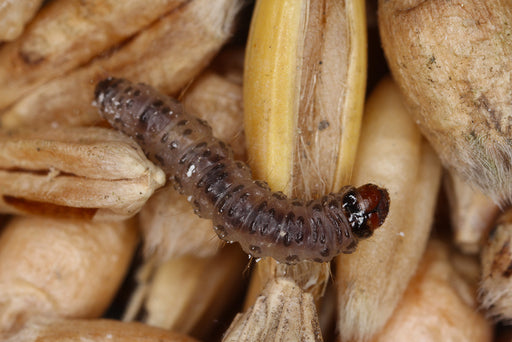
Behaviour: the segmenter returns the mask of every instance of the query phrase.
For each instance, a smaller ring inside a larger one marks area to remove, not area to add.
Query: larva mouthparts
[[[339,193],[331,193],[313,201],[289,199],[281,192],[272,192],[264,181],[253,181],[249,168],[243,163],[234,160],[230,149],[226,144],[212,136],[211,129],[206,122],[184,112],[180,103],[145,84],[134,84],[124,79],[108,78],[99,82],[95,90],[95,104],[104,118],[115,128],[134,138],[141,146],[148,158],[163,169],[169,179],[182,194],[190,197],[196,213],[201,217],[211,219],[217,234],[222,240],[239,242],[245,252],[255,257],[271,256],[280,262],[291,264],[304,260],[327,262],[340,253],[351,253],[355,250],[358,240],[370,237],[375,229],[382,225],[388,213],[390,200],[387,190],[372,184],[367,184],[360,187],[344,186]]]

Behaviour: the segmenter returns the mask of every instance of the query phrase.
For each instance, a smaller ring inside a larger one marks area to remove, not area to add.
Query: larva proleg
[[[188,196],[197,214],[213,221],[215,231],[222,240],[239,242],[244,251],[255,257],[270,256],[281,262],[291,264],[304,260],[327,262],[340,253],[350,253],[354,251],[359,239],[368,238],[385,221],[389,208],[389,196],[387,190],[372,184],[367,184],[360,187],[344,186],[339,193],[331,193],[313,201],[289,199],[281,192],[272,192],[265,182],[252,180],[250,169],[243,163],[234,160],[230,148],[221,141],[212,136],[211,129],[206,122],[184,112],[180,103],[144,84],[134,84],[124,79],[108,78],[98,83],[95,92],[95,103],[101,114],[115,128],[134,138],[141,146],[148,158],[163,169],[169,179],[181,193]]]

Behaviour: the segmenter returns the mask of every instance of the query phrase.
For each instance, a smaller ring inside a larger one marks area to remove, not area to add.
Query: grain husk
[[[75,219],[71,220],[31,217],[15,217],[3,228],[0,237],[0,328],[2,332],[17,330],[32,316],[92,318],[100,316],[110,304],[124,277],[133,255],[138,239],[138,235],[135,226],[129,221],[101,223]]]
[[[205,68],[229,37],[241,4],[240,0],[222,0],[213,2],[206,0],[192,0],[186,2],[177,9],[160,18],[147,28],[141,31],[116,49],[95,59],[89,63],[40,86],[8,109],[1,115],[1,124],[5,127],[25,126],[45,124],[70,125],[91,125],[101,121],[96,108],[92,107],[94,87],[98,81],[108,76],[124,77],[133,81],[150,84],[162,92],[175,95]]]
[[[398,88],[390,78],[383,79],[372,93],[367,103],[357,160],[354,172],[354,181],[356,185],[370,182],[388,188],[390,199],[390,210],[385,222],[374,234],[371,239],[360,242],[357,251],[350,255],[341,255],[337,258],[336,279],[338,286],[338,330],[343,341],[360,340],[368,339],[380,330],[391,316],[405,290],[419,263],[425,249],[433,220],[441,176],[441,165],[433,150],[422,137],[417,127],[411,119],[402,103],[403,99]]]
[[[155,190],[165,184],[165,176],[162,171],[147,160],[139,146],[131,139],[117,132],[103,128],[93,127],[57,128],[40,127],[8,130],[0,128],[0,212],[29,215],[41,215],[53,217],[79,217],[91,220],[102,220],[125,219],[136,214]]]
[[[275,1],[260,0],[256,3],[247,44],[244,79],[244,111],[249,163],[256,178],[266,180],[273,190],[279,190],[292,197],[308,199],[318,197],[326,193],[338,190],[349,181],[355,157],[360,128],[366,81],[366,35],[364,3],[360,1]],[[245,306],[251,305],[267,282],[276,277],[286,277],[295,280],[297,284],[310,293],[318,300],[323,293],[330,274],[330,265],[306,261],[292,266],[277,263],[268,258],[258,261]]]
[[[128,309],[124,316],[124,320],[132,320],[138,315],[142,317],[141,321],[151,325],[182,333],[186,333],[207,339],[215,327],[215,322],[219,320],[241,296],[244,284],[243,273],[248,261],[246,256],[236,246],[230,246],[223,249],[213,256],[202,258],[191,256],[187,256],[171,259],[163,263],[156,263],[152,260],[148,260],[140,270],[138,276],[139,284]]]
[[[457,265],[453,265],[451,261],[453,256],[448,245],[438,240],[433,240],[429,244],[421,263],[415,275],[411,280],[403,297],[390,320],[381,332],[377,333],[371,342],[396,341],[465,341],[484,342],[493,340],[493,326],[478,309],[478,304],[476,300],[476,279],[467,278],[465,274],[458,272]],[[475,269],[479,268],[478,261],[469,257],[457,256],[465,260],[458,260],[459,266]]]
[[[409,111],[446,166],[459,174],[462,179],[477,187],[495,201],[503,204],[512,200],[512,169],[510,163],[512,152],[510,139],[512,108],[512,45],[511,32],[512,2],[497,0],[486,1],[464,0],[454,1],[392,0],[379,0],[379,26],[384,50],[391,71],[404,96]]]
[[[127,342],[198,342],[193,338],[185,335],[135,322],[122,322],[106,319],[90,320],[68,319],[67,320],[46,318],[38,318],[28,322],[24,328],[16,333],[5,336],[5,342],[62,342],[81,341],[108,342],[112,341]]]

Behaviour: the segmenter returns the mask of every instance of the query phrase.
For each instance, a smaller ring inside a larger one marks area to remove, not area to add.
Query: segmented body
[[[265,182],[253,180],[249,168],[243,163],[234,160],[230,148],[212,135],[211,129],[206,122],[184,112],[180,103],[143,84],[135,84],[123,79],[108,78],[97,85],[95,93],[96,102],[101,114],[114,127],[133,137],[141,146],[149,159],[161,167],[178,190],[188,197],[198,215],[212,220],[217,235],[223,240],[239,242],[245,252],[255,257],[270,256],[281,262],[292,264],[302,260],[325,262],[330,260],[339,253],[350,253],[354,251],[359,239],[369,237],[383,222],[388,212],[389,198],[386,190],[370,184],[359,187],[347,186],[337,193],[332,193],[312,201],[289,199],[281,192],[272,192]]]

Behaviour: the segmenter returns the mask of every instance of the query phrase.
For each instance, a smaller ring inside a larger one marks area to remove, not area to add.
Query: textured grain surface
[[[312,295],[305,292],[291,280],[280,278],[269,281],[254,305],[244,313],[237,315],[224,336],[223,341],[281,341],[319,342],[323,341],[319,325],[315,306]]]
[[[122,134],[105,128],[94,127],[56,128],[41,127],[9,130],[0,129],[0,212],[23,214],[36,214],[50,216],[80,217],[92,219],[124,219],[137,213],[154,191],[165,183],[165,174],[146,159],[141,149],[130,139]]]
[[[392,201],[389,214],[382,228],[376,231],[373,238],[360,244],[355,255],[342,255],[338,257],[336,278],[338,287],[338,327],[342,340],[362,340],[371,336],[381,329],[392,314],[416,269],[427,243],[433,218],[441,176],[441,165],[433,150],[422,137],[417,127],[411,119],[402,103],[402,98],[398,88],[390,79],[384,79],[377,87],[371,95],[367,103],[357,160],[354,171],[354,180],[356,184],[371,181],[383,185],[389,190]]]
[[[512,170],[510,163],[512,148],[510,137],[512,130],[512,43],[511,34],[512,2],[502,0],[479,1],[473,0],[441,1],[425,0],[380,0],[379,5],[379,26],[383,46],[390,69],[405,98],[408,109],[446,166],[452,168],[465,180],[478,187],[488,196],[503,203],[512,198]]]
[[[38,315],[50,317],[79,317],[86,318],[99,317],[110,304],[125,275],[132,258],[138,239],[136,227],[127,221],[119,222],[98,223],[75,219],[71,220],[39,218],[26,218],[18,217],[11,220],[2,231],[0,237],[0,331],[6,331],[22,325],[26,319]]]

